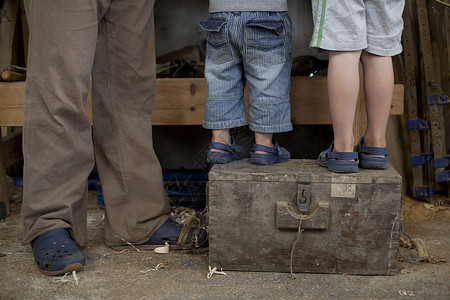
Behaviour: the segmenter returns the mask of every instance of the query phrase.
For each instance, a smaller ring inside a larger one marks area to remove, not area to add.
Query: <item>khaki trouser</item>
[[[161,167],[153,149],[151,119],[155,90],[155,62],[153,12],[154,0],[25,0],[26,11],[30,29],[30,36],[23,139],[24,164],[24,197],[23,201],[24,245],[43,233],[54,228],[68,228],[72,236],[80,246],[86,245],[87,227],[87,179],[96,161],[105,200],[105,237],[107,246],[124,244],[123,240],[134,243],[144,243],[169,216],[170,206],[163,187]],[[93,130],[84,110],[90,84],[92,78]]]

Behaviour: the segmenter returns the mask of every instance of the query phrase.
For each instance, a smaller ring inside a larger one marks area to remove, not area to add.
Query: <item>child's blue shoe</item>
[[[354,173],[358,171],[358,165],[359,161],[357,152],[333,152],[334,146],[334,140],[328,149],[321,152],[318,158],[318,164],[324,167],[327,167],[330,171],[340,173]]]
[[[386,148],[380,147],[367,147],[363,146],[364,142],[364,137],[361,137],[359,143],[355,146],[355,150],[359,156],[359,165],[361,168],[372,169],[387,169],[388,152]],[[378,154],[380,156],[374,156]]]
[[[72,240],[69,235],[67,229],[62,228],[58,228],[45,232],[32,241],[32,247],[34,255],[34,258],[42,273],[46,275],[61,275],[69,272],[81,270],[86,264],[85,257]]]
[[[207,154],[207,162],[212,163],[222,164],[226,164],[241,158],[243,154],[241,149],[236,143],[234,138],[231,138],[231,146],[226,144],[215,142],[211,142],[209,146],[209,150]],[[211,149],[222,150],[226,152],[211,151]]]
[[[250,162],[254,164],[268,165],[272,164],[286,161],[290,159],[290,155],[289,151],[279,146],[277,140],[273,138],[272,142],[274,145],[274,147],[265,146],[260,144],[255,144],[252,148],[250,155]],[[255,153],[255,151],[259,151],[268,152],[264,154]]]

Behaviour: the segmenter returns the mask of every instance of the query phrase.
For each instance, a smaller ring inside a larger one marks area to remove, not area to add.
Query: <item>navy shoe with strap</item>
[[[83,269],[86,264],[85,257],[72,240],[66,228],[58,228],[46,232],[40,235],[31,242],[35,260],[40,269],[41,273],[52,276],[55,275],[61,275],[66,273]]]
[[[236,143],[234,138],[231,138],[231,146],[223,143],[215,142],[211,142],[209,146],[209,150],[207,154],[207,162],[211,163],[222,164],[226,164],[239,159],[243,156],[242,150]],[[223,151],[211,151],[211,149],[221,150]]]
[[[274,144],[274,147],[265,146],[260,144],[254,144],[251,151],[250,156],[250,162],[254,164],[268,165],[276,163],[288,161],[290,159],[290,155],[289,151],[284,148],[280,147],[276,139],[272,139],[272,143]],[[265,153],[254,153],[257,151],[267,152]]]
[[[334,140],[328,149],[321,152],[318,158],[318,164],[324,167],[327,167],[330,171],[340,173],[354,173],[358,171],[358,166],[359,160],[357,152],[333,152],[334,146]]]
[[[359,142],[354,149],[358,153],[359,157],[359,165],[361,168],[372,169],[387,169],[388,152],[386,148],[382,147],[368,147],[364,146],[364,137],[361,137]]]

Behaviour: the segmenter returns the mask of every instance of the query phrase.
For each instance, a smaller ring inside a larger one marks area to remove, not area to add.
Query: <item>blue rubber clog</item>
[[[86,264],[85,257],[72,240],[66,228],[58,228],[45,232],[32,241],[32,247],[35,260],[40,269],[41,273],[51,276],[64,274],[69,272],[76,271],[83,269]]]

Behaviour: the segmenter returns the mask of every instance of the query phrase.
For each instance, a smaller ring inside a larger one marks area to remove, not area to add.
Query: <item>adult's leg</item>
[[[385,136],[392,100],[394,85],[394,78],[392,60],[390,56],[379,56],[363,51],[361,57],[364,73],[364,88],[367,116],[367,128],[364,137],[364,146],[371,147],[386,147],[386,136]]]
[[[352,152],[354,144],[353,130],[353,126],[359,90],[359,74],[358,67],[361,51],[346,51],[342,52],[336,51],[330,51],[329,56],[328,77],[327,75],[328,85],[328,89],[330,108],[334,134],[334,151],[339,152]]]
[[[137,244],[146,242],[149,238],[169,217],[170,207],[164,190],[161,167],[153,149],[151,117],[155,93],[155,57],[153,13],[154,0],[139,0],[137,1],[113,1],[99,25],[99,34],[95,59],[92,75],[93,88],[94,143],[96,160],[104,195],[106,212],[105,229],[106,244],[111,246],[124,244],[124,240]]]
[[[91,68],[93,63],[96,44],[98,18],[105,4],[100,1],[80,0],[40,1],[26,0],[25,4],[30,31],[30,37],[23,140],[24,164],[24,191],[22,211],[24,226],[24,243],[28,243],[41,234],[54,228],[69,228],[73,238],[82,246],[86,244],[87,178],[94,165],[94,159],[90,123],[84,111],[84,105],[88,94]]]

